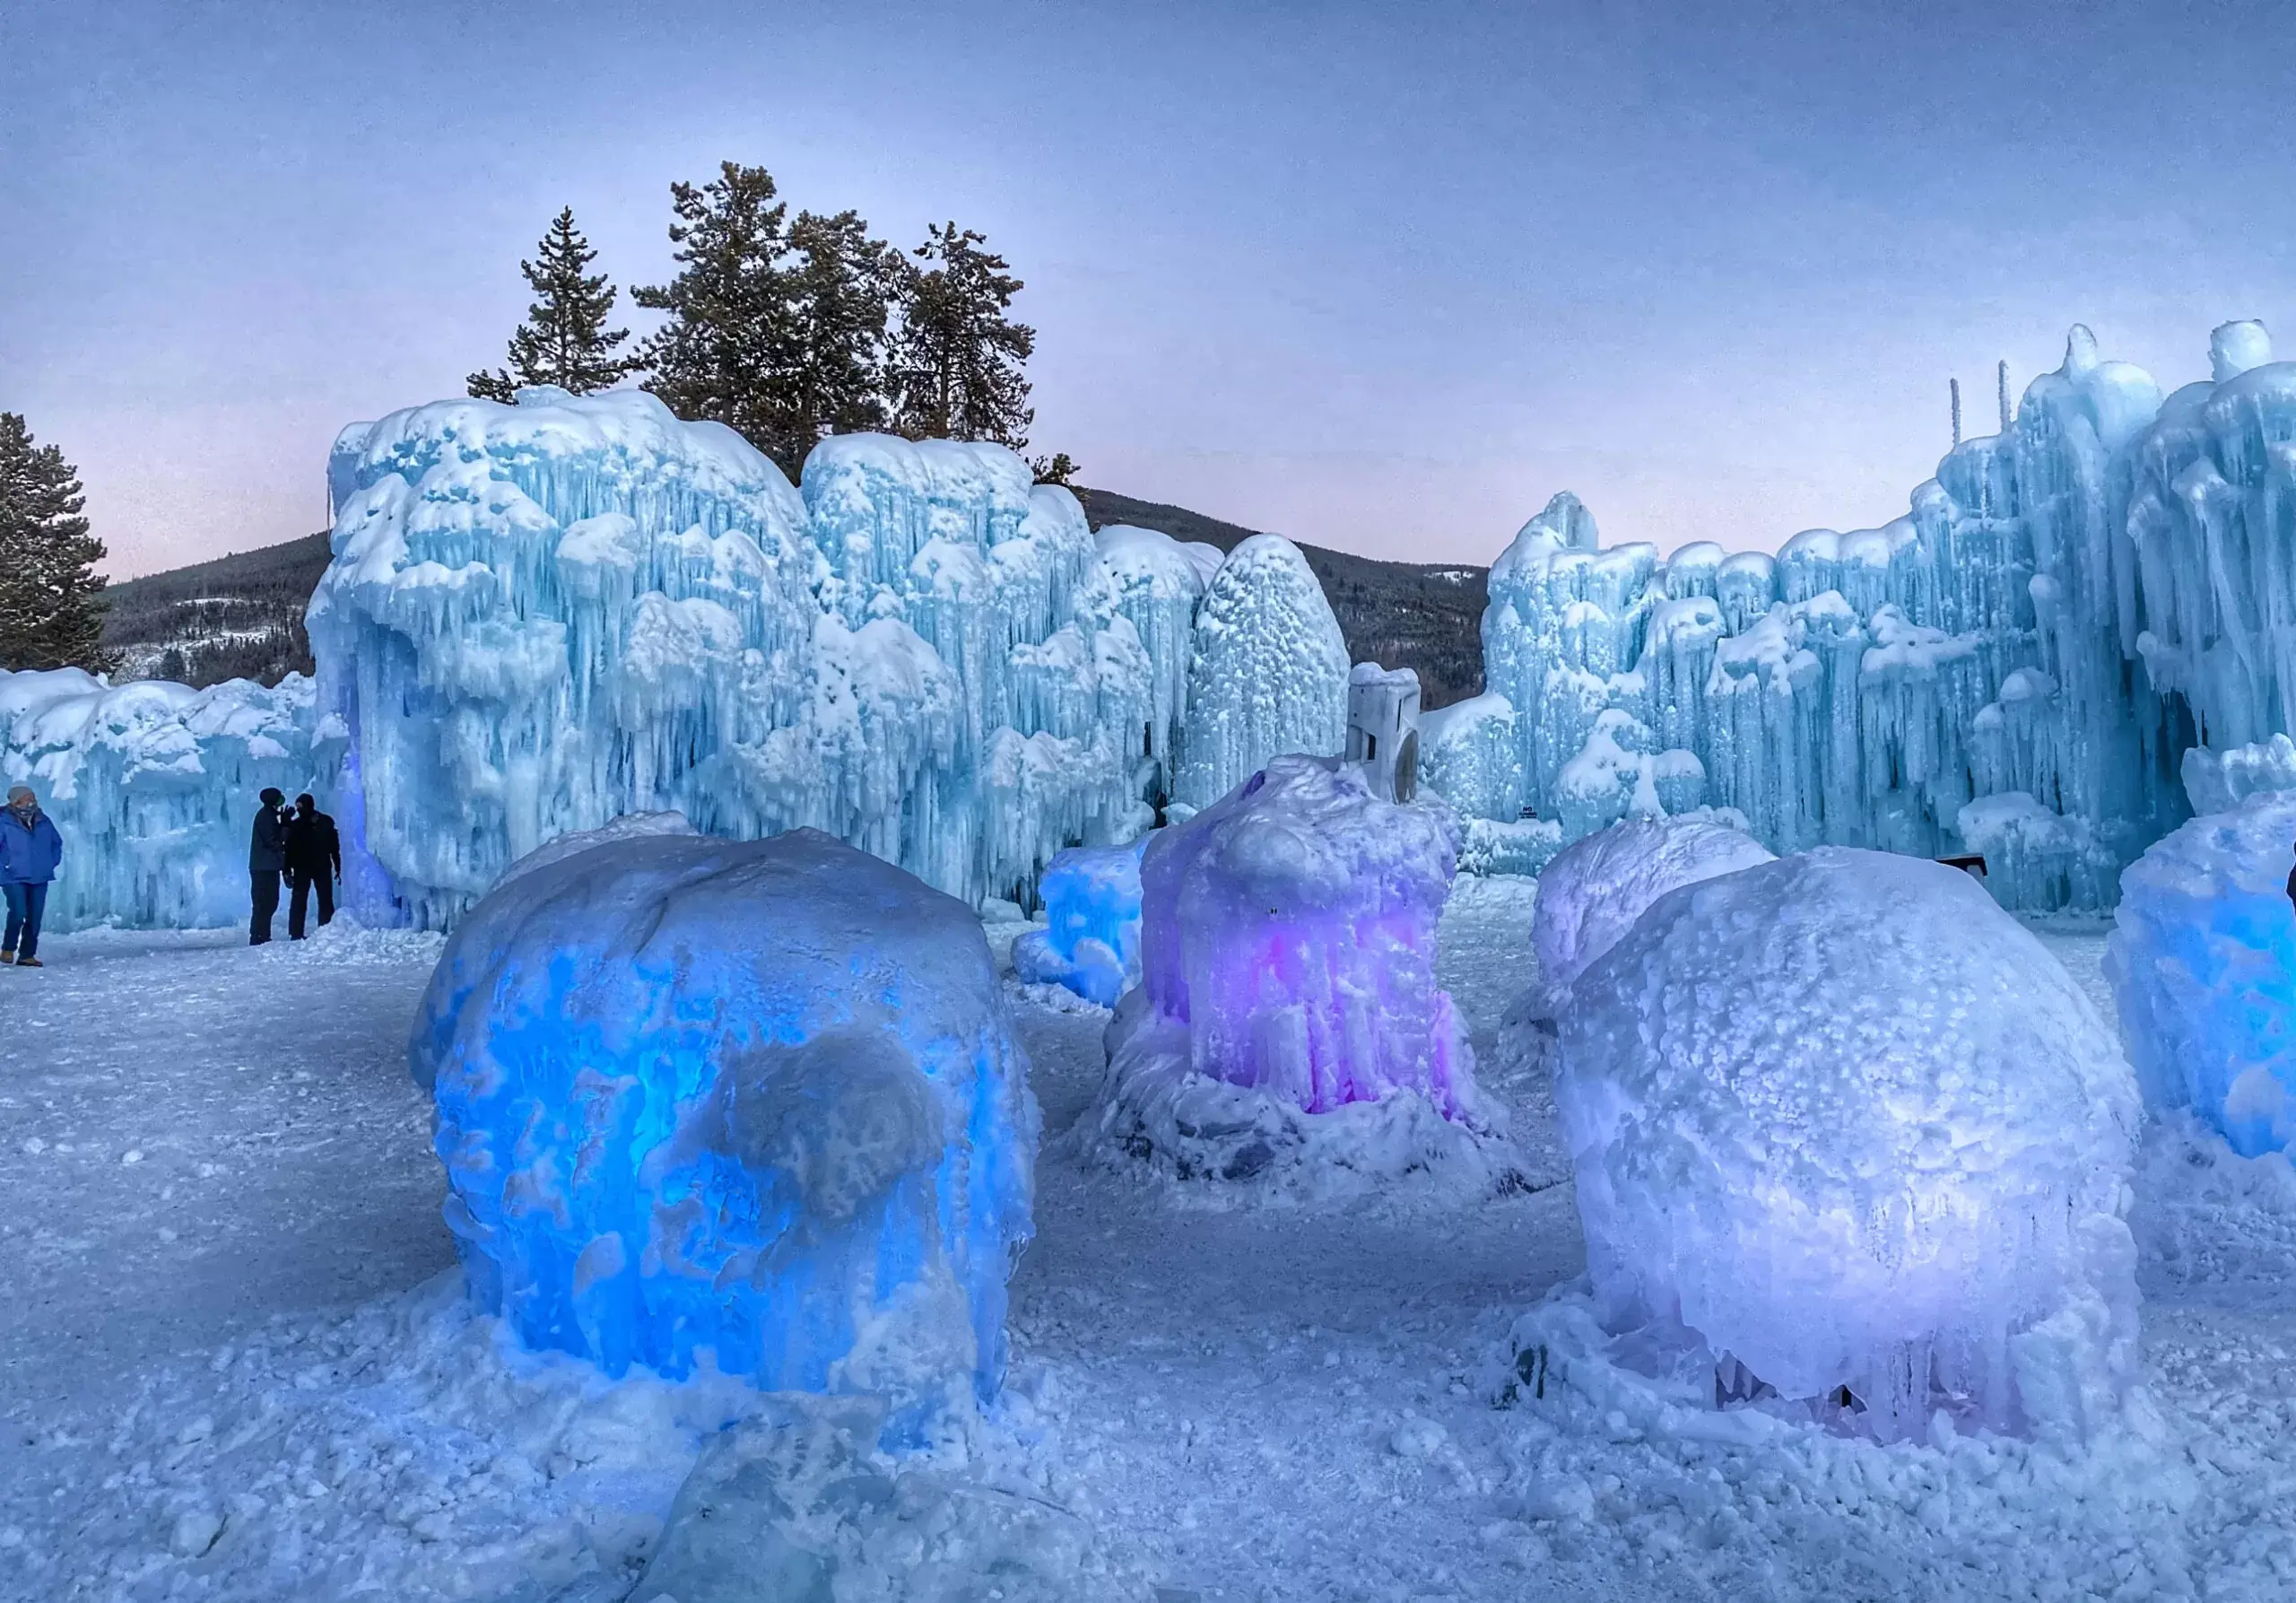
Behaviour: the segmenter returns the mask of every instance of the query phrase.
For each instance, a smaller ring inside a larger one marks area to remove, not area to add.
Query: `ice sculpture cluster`
[[[904,1430],[996,1389],[1004,1355],[1005,1279],[1030,1226],[1039,1115],[980,924],[966,907],[886,863],[810,830],[744,844],[674,835],[620,840],[518,875],[480,902],[454,932],[425,996],[409,1048],[414,1076],[436,1099],[435,1145],[451,1187],[446,1211],[474,1296],[532,1346],[575,1353],[618,1376],[634,1363],[680,1379],[705,1362],[770,1390],[871,1392],[891,1398]]]
[[[1592,517],[1566,493],[1529,522],[1492,572],[1483,632],[1487,685],[1514,719],[1513,790],[1465,752],[1444,757],[1428,782],[1482,817],[1509,819],[1526,804],[1575,839],[1617,819],[1715,803],[1744,812],[1756,836],[1780,852],[1831,842],[1931,856],[1968,849],[1987,853],[1995,893],[2012,906],[2109,905],[2119,869],[2185,815],[2178,765],[2192,745],[2236,746],[2288,729],[2296,661],[2296,595],[2283,554],[2296,544],[2296,471],[2280,444],[2296,431],[2296,366],[2272,363],[2261,325],[2235,322],[2215,331],[2211,378],[2167,397],[2139,369],[2101,359],[2087,329],[2074,329],[2062,368],[2034,380],[2000,435],[1961,442],[1913,496],[1910,514],[1878,529],[1799,534],[1774,557],[1694,543],[1664,559],[1648,544],[1602,548]],[[1480,714],[1477,752],[1504,723],[1495,707]]]
[[[2214,751],[2197,746],[2185,754],[2181,771],[2183,783],[2194,814],[2203,815],[2232,811],[2252,797],[2267,792],[2296,790],[2296,743],[2284,734],[2275,734],[2267,741]]]
[[[1039,891],[1045,906],[1047,928],[1025,932],[1013,945],[1015,975],[1024,982],[1057,984],[1100,1006],[1113,1006],[1123,992],[1140,982],[1141,858],[1154,835],[1148,834],[1126,846],[1072,848],[1057,854],[1039,879]]]
[[[509,863],[554,836],[628,814],[678,810],[706,833],[747,839],[804,824],[847,840],[971,902],[1027,884],[1056,849],[1076,840],[1127,840],[1148,818],[1139,793],[1141,754],[1167,742],[1178,641],[1157,635],[1168,660],[1152,658],[1068,491],[1034,485],[1021,458],[999,447],[855,434],[825,440],[807,459],[800,490],[729,429],[678,421],[644,391],[584,396],[541,388],[508,407],[475,399],[425,405],[346,431],[334,454],[335,556],[309,610],[321,703],[351,731],[350,901],[364,916],[443,926],[488,888]]]
[[[1351,665],[1343,635],[1318,582],[1297,547],[1278,536],[1260,534],[1239,542],[1208,583],[1196,622],[1188,677],[1186,729],[1171,796],[1183,811],[1200,810],[1220,800],[1279,754],[1337,755],[1344,746]]]
[[[1458,832],[1453,812],[1440,802],[1387,803],[1373,794],[1357,764],[1286,754],[1187,822],[1158,833],[1142,861],[1141,985],[1124,997],[1108,1034],[1110,1064],[1097,1111],[1084,1120],[1105,1146],[1144,1156],[1183,1174],[1239,1180],[1327,1160],[1369,1173],[1439,1167],[1469,1151],[1494,1127],[1476,1092],[1465,1032],[1434,975],[1437,928],[1454,874]]]
[[[1647,909],[1674,889],[1776,859],[1773,854],[1739,829],[1702,818],[1663,817],[1625,822],[1583,838],[1560,852],[1540,875],[1531,934],[1541,981],[1551,1011],[1558,1008],[1582,971],[1621,939]]]
[[[1968,875],[1905,856],[1822,847],[1671,891],[1578,977],[1560,1022],[1555,1097],[1576,1170],[1591,1277],[1612,1327],[1664,1348],[1670,1330],[1714,1362],[1721,1396],[1809,1404],[1822,1416],[1889,1440],[1925,1431],[1934,1409],[1997,1431],[2076,1427],[2115,1407],[2136,1362],[2135,1246],[2120,1213],[2140,1112],[2136,1085],[2106,1025],[2062,966]]]
[[[2193,819],[2159,842],[2125,872],[2105,965],[2116,994],[2122,1034],[2148,1108],[2163,1111],[2187,1108],[2246,1157],[2286,1149],[2296,1134],[2296,913],[2287,891],[2296,862],[2296,794],[2272,789],[2249,796],[2234,809]]]
[[[29,783],[65,838],[65,855],[47,911],[49,928],[66,930],[109,921],[130,926],[197,927],[243,923],[248,911],[248,840],[260,790],[274,785],[291,797],[308,789],[328,800],[331,770],[343,745],[339,726],[315,717],[311,682],[292,675],[274,690],[237,679],[204,690],[158,681],[112,686],[75,668],[0,674],[0,787]]]

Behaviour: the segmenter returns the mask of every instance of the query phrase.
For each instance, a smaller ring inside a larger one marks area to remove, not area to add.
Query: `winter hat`
[[[284,800],[283,793],[276,787],[264,788],[259,794],[259,800],[263,803],[275,807],[283,804]]]
[[[37,806],[37,800],[35,794],[30,787],[22,785],[11,787],[7,793],[7,805],[12,807]]]

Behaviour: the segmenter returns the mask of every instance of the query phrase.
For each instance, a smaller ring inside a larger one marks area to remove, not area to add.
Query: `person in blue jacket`
[[[0,896],[4,896],[6,913],[4,939],[0,939],[0,965],[43,967],[36,954],[47,897],[62,856],[62,839],[53,822],[43,814],[30,788],[20,785],[9,789],[4,808],[0,808]]]

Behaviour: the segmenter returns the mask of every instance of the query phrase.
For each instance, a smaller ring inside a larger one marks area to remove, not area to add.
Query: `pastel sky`
[[[343,423],[460,391],[465,372],[495,362],[528,297],[516,269],[558,205],[570,204],[622,286],[667,273],[667,186],[731,158],[770,167],[797,206],[857,209],[897,243],[946,217],[986,231],[1028,283],[1017,309],[1038,328],[1036,445],[1078,457],[1087,483],[1377,556],[1487,562],[1555,489],[1577,490],[1610,538],[1770,546],[1805,526],[1867,526],[1897,514],[1948,444],[1946,380],[1961,378],[1975,432],[1990,429],[1995,359],[2018,386],[2057,363],[2071,321],[2170,384],[2205,375],[2209,327],[2236,315],[2294,324],[2296,8],[2266,4],[1982,4],[1006,5],[361,4],[10,0],[0,7],[0,401],[77,463],[115,574],[134,575],[321,527],[325,448]]]

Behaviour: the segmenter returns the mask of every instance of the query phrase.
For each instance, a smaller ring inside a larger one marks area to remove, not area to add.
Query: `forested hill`
[[[305,605],[328,561],[328,537],[322,534],[111,585],[105,642],[123,652],[122,677],[163,677],[204,685],[242,675],[272,684],[290,671],[310,671],[310,657],[302,621]],[[1484,605],[1486,570],[1474,566],[1412,564],[1370,559],[1304,544],[1300,548],[1325,588],[1354,660],[1416,669],[1430,708],[1474,695],[1483,688],[1479,622]],[[1207,543],[1227,552],[1255,531],[1187,510],[1092,488],[1076,492],[1093,527],[1120,523],[1157,529],[1182,541]]]

